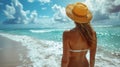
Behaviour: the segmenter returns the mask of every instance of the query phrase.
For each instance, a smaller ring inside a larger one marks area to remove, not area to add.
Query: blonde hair
[[[93,41],[93,30],[90,24],[91,23],[80,23],[82,24],[78,23],[75,22],[77,27],[78,27],[80,31],[79,30],[80,33],[87,42],[90,47]]]

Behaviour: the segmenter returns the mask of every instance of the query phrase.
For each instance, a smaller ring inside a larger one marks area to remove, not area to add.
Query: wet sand
[[[0,35],[0,67],[14,67],[23,65],[31,63],[30,62],[29,58],[26,60],[23,59],[25,58],[26,59],[27,58],[26,54],[27,56],[27,49],[23,46],[22,46],[20,42],[17,42],[9,39]]]

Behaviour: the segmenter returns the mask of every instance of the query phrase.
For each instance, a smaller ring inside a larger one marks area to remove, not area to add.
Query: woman
[[[92,15],[90,11],[88,9],[86,5],[82,3],[78,3],[74,4],[69,4],[66,8],[66,13],[68,17],[72,19],[75,23],[76,27],[68,31],[64,31],[63,36],[63,54],[62,58],[61,67],[94,67],[95,61],[96,48],[97,46],[96,42],[97,40],[95,31],[93,30],[90,24],[90,20],[92,19]],[[86,58],[86,54],[89,49],[90,51],[90,64]]]

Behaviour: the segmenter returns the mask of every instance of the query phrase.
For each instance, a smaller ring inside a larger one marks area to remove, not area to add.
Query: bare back
[[[74,29],[73,29],[69,31],[68,30],[69,40],[70,44],[69,42],[70,49],[75,50],[82,50],[89,49],[89,47],[86,41],[83,37],[78,30]],[[71,57],[73,57],[80,60],[81,58],[84,59],[81,57],[85,57],[87,52],[88,51],[84,51],[82,52],[70,52]],[[74,60],[75,60],[75,59],[74,58]]]
[[[90,66],[93,67],[94,66],[94,62],[96,50],[96,41],[91,45],[93,46],[89,46],[87,42],[84,38],[83,35],[81,35],[80,31],[79,33],[80,30],[76,28],[73,29],[69,31],[65,31],[63,34],[63,52],[62,63],[62,67],[89,67],[89,65],[88,61],[86,57],[87,51],[77,52],[71,52],[68,50],[72,50],[70,49],[75,50],[82,50],[89,49],[90,51]],[[94,40],[97,40],[95,39],[97,38],[93,37]],[[97,36],[95,35],[96,33],[92,36]],[[68,66],[64,66],[64,64],[66,65]]]

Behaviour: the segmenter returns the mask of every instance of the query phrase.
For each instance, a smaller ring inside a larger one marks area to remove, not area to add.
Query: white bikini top
[[[68,50],[71,52],[79,52],[88,51],[90,49],[86,49],[82,50]]]

